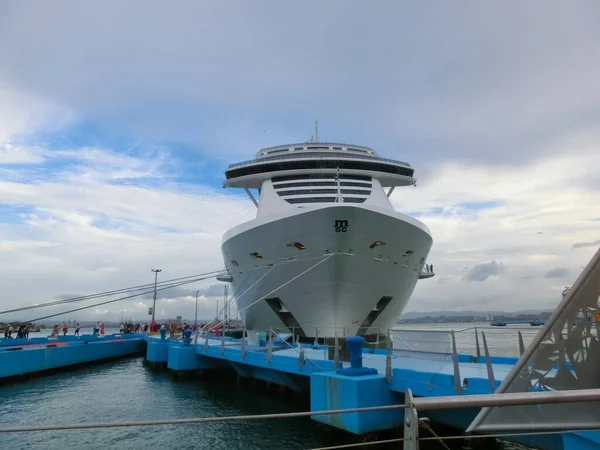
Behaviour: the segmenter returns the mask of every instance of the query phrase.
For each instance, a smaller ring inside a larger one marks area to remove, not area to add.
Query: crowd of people
[[[173,322],[164,324],[154,323],[154,330],[165,329],[172,337],[178,332],[182,332],[189,329],[195,331],[197,326],[187,324],[186,322],[180,323]],[[29,333],[31,328],[31,324],[22,324],[17,327],[9,325],[5,328],[4,334],[4,338],[8,339],[15,338],[29,338]],[[134,322],[122,322],[119,327],[120,334],[143,333],[149,333],[151,327],[146,323]],[[67,336],[69,331],[69,323],[65,323],[53,325],[50,337],[56,338],[60,336]],[[105,334],[105,324],[99,321],[93,326],[93,335],[101,336]],[[80,336],[80,332],[81,328],[79,323],[76,323],[73,333],[74,336]],[[12,335],[16,332],[16,336]]]
[[[147,323],[142,324],[138,322],[135,323],[131,322],[126,322],[120,324],[119,330],[121,334],[142,333],[147,333],[149,328]]]
[[[169,324],[164,324],[160,325],[156,324],[156,329],[164,329],[168,331],[171,338],[173,338],[176,332],[182,332],[186,330],[190,329],[194,331],[198,326],[188,325],[185,321],[180,326],[177,322],[173,322]]]
[[[16,338],[29,338],[29,334],[31,329],[31,324],[20,324],[16,330],[17,334],[16,333]],[[12,333],[15,331],[13,326],[11,324],[5,328],[4,337],[6,339],[13,339]]]
[[[62,331],[62,335],[65,336],[68,334],[69,329],[69,325],[66,322],[61,325],[55,324],[52,329],[51,336],[52,337],[58,337]],[[74,329],[74,336],[79,336],[80,334],[80,330],[81,328],[79,323],[77,323]]]

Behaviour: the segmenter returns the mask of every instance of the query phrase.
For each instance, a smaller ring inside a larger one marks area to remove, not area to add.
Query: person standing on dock
[[[64,322],[62,329],[63,332],[63,336],[66,336],[68,332],[68,325],[65,323]]]
[[[104,335],[105,333],[105,328],[104,323],[101,323],[100,326],[100,335]]]
[[[79,338],[80,334],[80,325],[81,324],[77,323],[75,328],[74,335],[74,336],[78,336]]]

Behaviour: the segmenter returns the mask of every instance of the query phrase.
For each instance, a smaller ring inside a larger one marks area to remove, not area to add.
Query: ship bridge
[[[406,186],[415,184],[414,170],[408,163],[396,160],[379,157],[375,151],[368,147],[335,143],[305,143],[299,144],[284,145],[262,149],[257,154],[255,159],[233,164],[228,167],[224,187],[249,188],[259,189],[264,181],[277,177],[290,177],[302,175],[319,175],[335,173],[375,178],[380,182],[382,187]]]

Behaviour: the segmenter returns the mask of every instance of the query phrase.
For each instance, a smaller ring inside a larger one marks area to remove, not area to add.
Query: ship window
[[[274,183],[278,182],[291,181],[299,180],[314,179],[334,179],[334,174],[307,174],[303,175],[296,175],[284,176],[274,177],[270,180]],[[367,177],[369,182],[372,178]]]
[[[256,252],[252,252],[254,253],[250,253],[250,256],[252,256],[256,258],[257,259],[263,259],[263,257],[260,253]]]
[[[351,182],[343,181],[339,183],[342,186],[349,186],[360,187],[371,188],[372,186],[372,184],[356,182]]]
[[[331,203],[335,202],[336,198],[337,197],[307,197],[303,198],[292,198],[286,199],[287,202],[292,204],[303,203],[324,203],[331,202]]]
[[[373,249],[379,246],[386,245],[386,243],[381,241],[375,241],[368,247],[371,249]]]
[[[308,146],[310,147],[306,147],[310,150],[327,150],[331,149],[329,147],[321,146]]]
[[[289,188],[294,187],[299,187],[322,186],[337,186],[337,183],[333,181],[308,181],[306,182],[296,182],[274,185],[275,189]],[[363,185],[366,187],[371,187],[371,185]],[[345,183],[340,183],[343,185]]]
[[[344,197],[343,200],[346,203],[363,203],[366,199],[366,198],[348,197]]]
[[[342,147],[333,147],[333,150],[343,150]]]
[[[340,174],[339,177],[340,179],[344,179],[362,181],[366,181],[371,182],[372,178],[368,176],[359,175],[347,174]]]
[[[239,263],[235,260],[233,260],[231,261],[232,265],[233,265],[237,267],[239,266]]]
[[[344,194],[355,194],[370,195],[371,191],[370,190],[366,190],[348,189],[341,189],[341,193]]]
[[[338,191],[335,189],[301,189],[299,190],[282,190],[277,192],[280,196],[295,195],[319,194],[334,194]]]
[[[289,150],[287,147],[286,149],[282,149],[278,150],[269,151],[268,154],[275,154],[279,153],[288,152]]]
[[[294,150],[303,150],[306,148],[302,147],[298,147],[294,148]]]
[[[294,247],[299,250],[304,250],[306,247],[301,243],[295,241],[286,245],[289,247]]]

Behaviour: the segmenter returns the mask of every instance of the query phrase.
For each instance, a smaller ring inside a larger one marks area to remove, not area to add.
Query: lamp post
[[[196,289],[196,300],[195,315],[194,330],[196,331],[198,327],[197,315],[198,309],[198,301],[199,289]]]
[[[157,296],[157,279],[158,273],[162,271],[161,269],[151,269],[151,271],[155,273],[154,295],[153,299],[152,318],[151,322],[150,331],[153,332],[155,331],[154,326],[155,328],[155,308]]]

